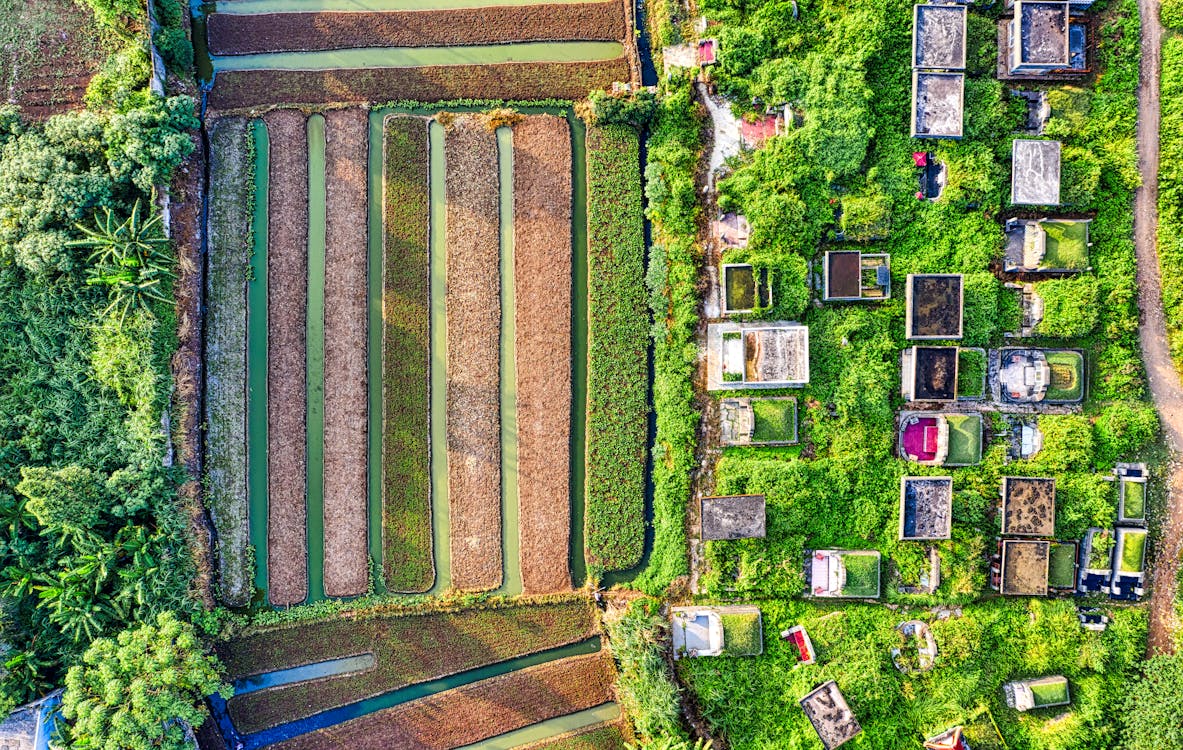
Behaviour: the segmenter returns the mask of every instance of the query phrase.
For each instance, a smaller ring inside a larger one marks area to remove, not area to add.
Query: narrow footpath
[[[1168,500],[1150,570],[1152,589],[1148,644],[1149,655],[1173,652],[1178,623],[1175,611],[1176,584],[1183,547],[1183,477],[1178,458],[1183,447],[1183,391],[1178,374],[1171,359],[1167,340],[1156,244],[1159,156],[1161,44],[1163,32],[1158,16],[1158,0],[1138,0],[1142,23],[1142,42],[1138,104],[1137,147],[1143,184],[1134,195],[1134,227],[1137,261],[1137,281],[1141,314],[1140,338],[1151,395],[1160,415],[1165,437],[1172,456],[1167,468],[1169,473]]]

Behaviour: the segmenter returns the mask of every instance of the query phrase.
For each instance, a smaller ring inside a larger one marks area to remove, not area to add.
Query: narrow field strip
[[[385,140],[383,308],[383,433],[382,456],[383,568],[387,589],[397,592],[424,592],[431,588],[434,578],[430,464],[430,314],[428,121],[422,118],[393,116],[385,119]]]
[[[296,12],[375,12],[408,10],[427,11],[438,9],[456,9],[530,5],[536,4],[540,0],[219,0],[217,14],[237,14],[241,15]],[[545,0],[546,4],[578,3],[586,0]]]
[[[268,358],[268,282],[270,143],[265,122],[258,118],[249,121],[254,150],[254,208],[252,218],[253,241],[247,295],[247,379],[248,501],[249,533],[255,565],[254,588],[264,593],[269,589],[267,532],[269,511],[268,447],[269,449],[267,387],[269,375]]]
[[[327,748],[348,748],[352,750],[447,750],[499,735],[539,722],[591,708],[613,700],[611,656],[605,651],[596,654],[565,659],[521,670],[388,709],[276,745],[285,750],[323,750]]]
[[[222,111],[276,104],[381,103],[397,99],[430,102],[470,98],[509,100],[557,99],[574,100],[585,97],[591,89],[610,87],[613,82],[630,80],[630,72],[625,56],[607,60],[579,62],[544,62],[492,64],[470,64],[393,68],[361,68],[330,70],[224,70],[218,73],[209,101],[211,108]]]
[[[587,440],[586,551],[589,567],[605,570],[625,570],[639,563],[643,552],[645,527],[644,506],[648,411],[648,315],[644,276],[644,246],[638,135],[625,125],[587,128],[589,248],[589,354]]]
[[[268,599],[273,605],[282,606],[300,603],[308,597],[307,519],[306,498],[306,324],[308,293],[308,146],[305,116],[296,110],[275,110],[264,117],[271,143],[268,269],[268,531]]]
[[[559,716],[462,747],[456,750],[508,750],[548,748],[555,750],[621,750],[623,742],[619,727],[605,724],[605,722],[621,720],[621,709],[617,703],[606,703],[573,713]]]
[[[265,630],[218,646],[218,651],[232,679],[365,653],[375,654],[376,668],[365,672],[309,683],[289,685],[245,694],[230,701],[231,715],[240,733],[250,733],[403,687],[519,656],[582,641],[597,632],[594,610],[584,601],[568,601],[540,605],[417,615],[396,614],[360,620],[331,620]]]
[[[309,223],[307,259],[306,370],[307,495],[309,579],[309,603],[324,598],[324,411],[325,295],[327,206],[326,163],[326,122],[323,114],[315,113],[308,117]]]
[[[448,339],[446,309],[447,267],[447,223],[445,130],[438,121],[432,120],[428,130],[430,225],[429,254],[430,276],[430,458],[433,553],[435,580],[428,594],[440,594],[450,589],[451,575],[450,542],[451,528],[448,493],[447,408],[447,373]]]
[[[283,52],[214,57],[215,71],[279,70],[296,71],[312,71],[354,69],[381,69],[441,66],[488,65],[514,63],[566,62],[609,60],[623,55],[623,44],[613,41],[571,41],[567,42],[534,42],[446,47],[377,47],[340,49],[304,52]]]
[[[324,592],[331,597],[354,596],[366,593],[368,581],[367,460],[368,456],[367,321],[367,219],[368,113],[363,108],[333,110],[325,114],[327,147],[326,160],[327,214],[324,332]]]
[[[442,47],[553,41],[621,41],[626,35],[624,5],[617,0],[588,2],[413,11],[288,13],[242,15],[215,13],[207,19],[211,54],[217,56],[336,50],[352,48]]]
[[[495,589],[502,581],[500,397],[500,357],[499,203],[497,143],[495,135],[474,117],[461,115],[446,134],[447,272],[446,310],[448,339],[447,376],[447,440],[451,534],[451,585],[459,590]]]
[[[205,498],[218,538],[219,592],[223,602],[234,607],[250,603],[254,573],[248,563],[249,527],[247,484],[247,279],[254,238],[252,230],[254,187],[252,135],[246,118],[230,118],[216,121],[209,128],[211,181],[207,224],[208,256],[206,311],[206,376],[205,421],[207,426]]]
[[[627,737],[631,738],[631,731],[626,735],[626,720],[621,717],[606,723],[601,719],[582,728],[566,732],[562,735],[515,746],[521,750],[619,750],[624,747]],[[619,716],[620,709],[618,704],[608,704],[608,706],[591,709],[582,714],[597,718],[601,711],[609,712],[614,709]]]
[[[516,354],[520,558],[524,593],[545,593],[569,589],[570,479],[568,470],[571,429],[572,179],[572,155],[569,123],[563,118],[550,115],[529,116],[514,127],[514,280],[516,288]]]

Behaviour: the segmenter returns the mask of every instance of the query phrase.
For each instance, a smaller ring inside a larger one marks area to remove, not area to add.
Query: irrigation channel
[[[256,118],[249,129],[255,155],[253,241],[247,299],[247,408],[249,536],[255,551],[256,601],[265,601],[268,588],[268,335],[268,257],[271,143],[265,122]],[[326,137],[324,116],[315,113],[307,119],[309,220],[306,337],[307,503],[308,603],[324,599],[324,395],[326,207]],[[446,406],[447,320],[444,300],[447,281],[444,128],[434,120],[429,125],[430,285],[430,434],[431,520],[435,577],[427,595],[439,595],[451,586]],[[500,384],[502,480],[501,504],[502,584],[491,593],[510,596],[521,593],[516,404],[513,153],[512,129],[504,126],[497,131],[498,148],[501,304]],[[529,114],[558,114],[567,117],[571,132],[573,188],[572,239],[572,403],[569,567],[576,587],[586,578],[583,544],[587,383],[587,260],[585,126],[570,110],[539,107],[522,109]],[[383,310],[381,273],[370,273],[367,282],[367,355],[369,423],[367,444],[368,552],[380,570],[382,560],[382,457]],[[383,120],[394,113],[430,117],[436,110],[388,107],[370,111],[368,156],[369,210],[368,264],[371,269],[383,267]]]
[[[227,746],[244,750],[257,750],[316,731],[449,690],[554,661],[598,652],[601,647],[600,637],[592,637],[580,642],[514,658],[425,682],[414,684],[246,735],[239,734],[230,718],[227,701],[216,694],[208,698],[212,715]],[[339,676],[357,670],[355,663],[345,658],[252,677],[235,684],[236,691],[241,684],[257,690],[298,681],[307,677],[292,678],[292,673],[301,670],[319,677]],[[585,711],[530,726],[547,737],[618,717],[620,709],[613,703],[592,709],[600,713],[588,716]],[[584,724],[565,728],[562,719]],[[484,748],[486,740],[476,745]]]
[[[549,3],[579,3],[587,0],[221,0],[216,11],[231,14],[255,14],[291,12],[432,10],[481,7],[503,5],[507,6],[532,4],[542,1]]]

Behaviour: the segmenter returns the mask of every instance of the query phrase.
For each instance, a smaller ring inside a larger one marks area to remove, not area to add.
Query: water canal
[[[309,587],[308,602],[324,599],[323,580],[324,542],[323,517],[324,463],[323,458],[324,426],[324,332],[326,233],[327,207],[325,160],[326,138],[324,117],[318,113],[308,117],[309,193],[307,337],[306,342],[307,393],[306,431],[307,437],[307,537]]]
[[[456,750],[510,750],[563,734],[583,729],[619,719],[622,713],[618,703],[606,703],[599,706],[534,724],[510,732],[459,748]]]
[[[620,42],[533,42],[452,47],[382,47],[303,52],[265,53],[231,56],[212,56],[213,68],[218,71],[249,70],[301,70],[374,69],[408,67],[460,65],[486,65],[516,62],[572,62],[616,59],[624,53]]]
[[[270,155],[268,134],[263,120],[254,120],[251,129],[255,156],[254,179],[253,249],[250,261],[250,277],[247,302],[248,338],[247,374],[248,390],[248,517],[250,542],[255,551],[255,588],[264,601],[268,585],[267,566],[268,465],[267,348],[268,320],[267,316],[268,226],[269,196],[268,192]]]

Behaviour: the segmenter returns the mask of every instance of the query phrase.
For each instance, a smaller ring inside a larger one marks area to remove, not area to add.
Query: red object
[[[933,461],[936,457],[936,450],[937,419],[933,417],[920,417],[917,422],[903,427],[902,446],[905,453],[919,461]]]
[[[925,195],[921,192],[919,190],[916,194],[916,198],[919,200],[923,200]]]
[[[698,48],[698,56],[700,64],[711,64],[716,63],[715,40],[711,39],[699,41]]]
[[[927,166],[927,152],[914,152],[913,155],[915,166],[919,167],[923,167]]]
[[[777,117],[773,115],[766,115],[753,123],[745,120],[741,122],[740,129],[743,140],[751,147],[757,147],[765,140],[777,134]]]

